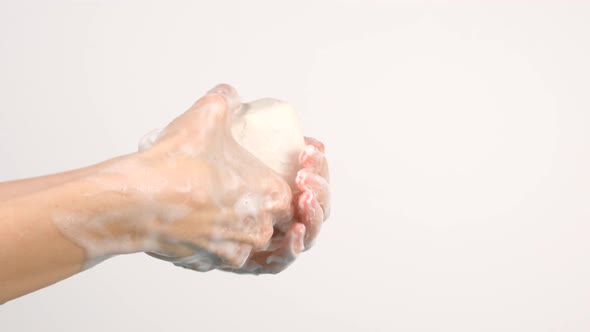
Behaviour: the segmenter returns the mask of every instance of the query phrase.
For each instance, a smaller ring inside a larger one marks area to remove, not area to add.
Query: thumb
[[[176,118],[173,122],[169,124],[168,128],[173,128],[193,136],[193,140],[199,140],[199,138],[205,138],[212,134],[230,131],[233,114],[238,111],[241,105],[239,97],[235,89],[231,86],[227,84],[219,84],[198,100],[185,112]]]
[[[188,122],[195,125],[202,130],[204,126],[210,125],[218,129],[229,129],[234,115],[240,108],[241,104],[239,96],[235,88],[227,84],[219,84],[207,92],[207,94],[199,99],[185,114],[193,118]]]

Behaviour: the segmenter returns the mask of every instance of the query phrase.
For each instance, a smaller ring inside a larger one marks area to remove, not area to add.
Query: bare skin
[[[172,122],[154,146],[146,151],[122,156],[91,166],[50,176],[0,183],[0,304],[64,279],[81,271],[89,260],[103,260],[114,255],[143,252],[183,267],[203,271],[218,269],[239,273],[278,273],[291,264],[302,250],[310,248],[329,212],[328,170],[323,145],[312,139],[305,139],[308,145],[300,158],[301,169],[296,180],[297,188],[291,188],[271,170],[240,147],[231,136],[228,124],[238,104],[236,91],[226,85],[220,85],[199,100],[186,112]]]

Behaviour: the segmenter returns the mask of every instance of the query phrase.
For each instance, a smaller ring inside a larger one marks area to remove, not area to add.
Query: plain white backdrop
[[[67,280],[0,306],[0,331],[337,331],[590,331],[590,5],[556,2],[518,4],[366,1],[0,1],[0,181],[45,174],[83,166],[136,150],[138,139],[148,130],[165,125],[217,82],[232,83],[245,98],[274,97],[289,101],[299,110],[306,134],[326,141],[332,173],[333,212],[314,249],[303,254],[290,269],[276,276],[239,276],[220,272],[200,273],[184,270],[141,254],[115,258]]]

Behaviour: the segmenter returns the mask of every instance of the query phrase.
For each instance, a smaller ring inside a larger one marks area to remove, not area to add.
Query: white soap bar
[[[279,100],[267,98],[243,104],[233,120],[231,131],[234,137],[239,144],[277,173],[293,188],[297,172],[300,168],[298,158],[305,145],[303,134],[297,115],[292,106]]]

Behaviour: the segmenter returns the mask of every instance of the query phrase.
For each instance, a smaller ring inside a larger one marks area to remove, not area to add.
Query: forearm
[[[111,164],[124,157],[119,157],[105,162],[77,169],[59,173],[36,177],[3,182],[0,183],[0,202],[6,200],[15,198],[24,195],[32,193],[82,178],[86,176],[90,175],[106,165]]]
[[[53,178],[27,180],[25,186],[27,190],[20,193],[16,198],[0,201],[0,304],[7,301],[59,281],[79,272],[88,258],[86,250],[68,236],[64,236],[63,227],[67,227],[68,216],[77,215],[86,217],[75,222],[82,223],[105,214],[112,209],[127,208],[131,203],[127,196],[110,192],[98,184],[101,178],[96,176],[98,170],[111,162],[107,162],[98,165]],[[102,236],[100,232],[89,236]],[[121,228],[110,232],[125,231]],[[61,184],[58,180],[64,180]]]

